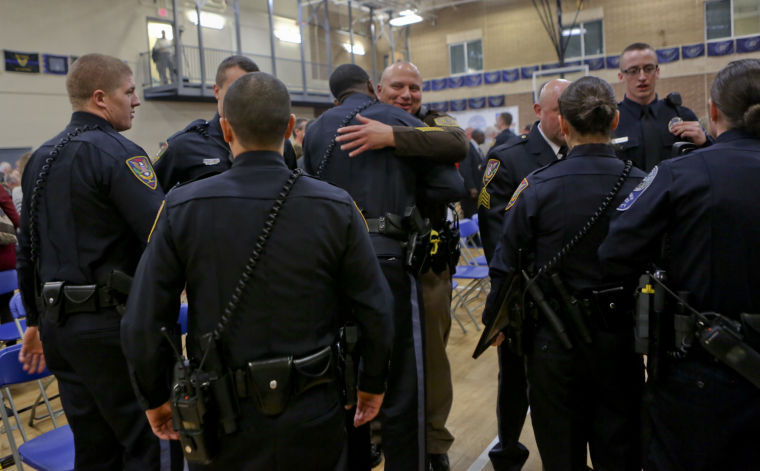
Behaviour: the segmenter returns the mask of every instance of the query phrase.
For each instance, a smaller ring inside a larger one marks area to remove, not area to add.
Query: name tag
[[[220,163],[220,159],[218,158],[206,158],[208,159],[203,159],[203,164],[207,166],[209,166],[216,165]]]
[[[623,144],[628,142],[628,136],[624,136],[622,137],[616,138],[611,140],[611,144],[614,145],[618,145]]]

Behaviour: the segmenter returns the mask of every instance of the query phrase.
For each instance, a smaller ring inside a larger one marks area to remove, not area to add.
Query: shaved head
[[[385,69],[382,74],[380,82],[377,87],[377,94],[379,99],[384,103],[392,105],[402,109],[413,115],[417,113],[421,107],[422,85],[422,78],[419,71],[415,65],[409,62],[396,62]]]
[[[555,79],[548,82],[541,88],[537,103],[534,104],[534,110],[539,120],[540,129],[544,136],[555,144],[561,146],[565,144],[565,139],[561,131],[559,121],[559,98],[563,91],[568,87],[571,82],[564,79]]]

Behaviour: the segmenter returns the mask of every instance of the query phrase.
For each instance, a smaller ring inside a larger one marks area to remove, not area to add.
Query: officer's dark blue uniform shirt
[[[533,260],[536,268],[543,266],[558,253],[593,215],[622,173],[625,164],[616,158],[613,147],[603,144],[586,144],[573,147],[566,157],[531,173],[521,183],[508,203],[500,244],[497,248],[490,266],[491,279],[503,278],[513,272],[517,266],[518,249],[524,249],[525,261]],[[569,252],[558,267],[559,272],[568,287],[575,290],[601,287],[620,280],[610,280],[604,276],[596,251],[606,233],[610,213],[643,178],[644,173],[634,168],[615,197],[610,208],[573,250]]]
[[[712,146],[660,163],[614,212],[608,237],[600,247],[599,254],[611,271],[626,271],[638,274],[648,268],[646,263],[658,260],[661,240],[666,233],[671,238],[665,261],[670,289],[689,291],[690,304],[700,311],[713,311],[736,318],[740,312],[760,312],[760,205],[754,190],[760,181],[760,141],[739,130],[729,130],[720,135]]]
[[[166,193],[177,184],[185,183],[221,173],[230,168],[232,161],[232,155],[228,145],[224,140],[217,112],[210,122],[200,119],[192,122],[183,130],[170,137],[154,160],[154,167],[162,188]],[[289,168],[295,168],[295,153],[289,140],[286,140],[284,153],[286,162]]]
[[[663,160],[670,158],[673,144],[679,141],[678,137],[671,133],[668,128],[669,121],[678,116],[684,121],[698,121],[697,117],[692,110],[683,106],[671,106],[665,100],[655,99],[649,106],[656,122],[656,129],[660,142],[657,155],[645,155],[645,148],[641,120],[645,112],[645,107],[625,97],[618,105],[620,116],[618,127],[614,132],[613,142],[615,146],[618,157],[623,160],[631,160],[635,166],[643,170],[648,171]]]
[[[455,166],[433,163],[427,160],[396,156],[392,148],[368,151],[349,159],[348,153],[336,146],[322,178],[347,190],[367,218],[377,218],[388,213],[403,215],[406,208],[415,205],[416,195],[420,196],[427,202],[442,202],[455,201],[464,197],[464,183]],[[358,107],[373,99],[363,94],[356,93],[346,98],[342,104],[323,113],[308,129],[303,144],[306,170],[313,173],[318,168],[328,145],[332,140],[340,123]],[[423,123],[405,111],[382,103],[376,103],[361,111],[362,116],[392,125],[423,127]]]
[[[29,324],[36,325],[39,317],[33,297],[36,289],[30,258],[29,220],[31,199],[35,182],[52,149],[69,133],[84,126],[98,126],[98,129],[82,133],[65,146],[52,165],[40,204],[39,233],[41,248],[39,269],[41,282],[64,281],[74,284],[104,284],[112,270],[120,270],[128,274],[133,273],[164,195],[158,184],[149,159],[144,150],[114,130],[109,122],[93,114],[85,112],[74,112],[68,126],[58,135],[41,146],[32,156],[22,178],[22,187],[26,196],[23,200],[17,266]]]
[[[392,333],[390,291],[375,258],[363,218],[346,192],[307,175],[298,179],[282,207],[271,234],[223,340],[229,355],[229,368],[238,368],[250,361],[288,356],[301,357],[334,343],[340,323],[339,314],[344,306],[363,331],[363,368],[358,385],[364,392],[383,393]],[[176,323],[180,294],[186,285],[188,301],[188,350],[196,359],[200,351],[198,337],[214,329],[238,282],[273,203],[290,173],[279,153],[262,151],[240,153],[228,172],[175,188],[169,193],[136,274],[122,326],[122,339],[126,355],[135,367],[135,379],[145,407],[156,407],[168,399],[169,389],[161,379],[174,362],[173,354],[156,348],[163,342],[159,327]]]
[[[558,159],[550,146],[549,146],[539,130],[538,121],[532,128],[529,134],[515,137],[505,144],[491,149],[488,154],[478,202],[478,208],[480,232],[486,259],[490,262],[500,237],[505,214],[505,209],[510,198],[519,185],[523,178],[533,171]]]

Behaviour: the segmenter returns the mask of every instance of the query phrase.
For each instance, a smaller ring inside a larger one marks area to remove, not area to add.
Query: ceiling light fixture
[[[365,55],[365,50],[362,44],[356,43],[353,46],[353,53],[356,55],[361,55],[361,56]],[[351,53],[351,44],[349,43],[343,43],[342,45],[345,50],[349,53]]]
[[[220,30],[224,28],[225,22],[225,18],[222,16],[214,13],[204,12],[200,12],[200,22],[202,27]],[[197,14],[195,10],[188,10],[187,15],[192,24],[197,25],[198,23],[198,18]]]
[[[411,10],[404,10],[399,13],[399,16],[394,18],[390,20],[390,25],[398,27],[401,26],[405,26],[423,21],[423,18]]]

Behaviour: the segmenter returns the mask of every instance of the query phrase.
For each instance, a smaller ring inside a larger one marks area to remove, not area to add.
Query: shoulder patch
[[[165,154],[169,147],[169,145],[168,141],[165,141],[161,142],[159,151],[153,159],[153,163],[155,163]]]
[[[434,119],[434,123],[438,126],[455,126],[459,127],[457,122],[453,117],[449,116],[441,116]]]
[[[505,209],[505,211],[509,210],[516,202],[519,196],[529,185],[529,184],[526,178],[524,178],[513,194]]]
[[[483,187],[487,186],[496,174],[500,165],[500,161],[497,159],[489,159],[483,175]]]
[[[658,167],[656,165],[651,171],[633,190],[626,198],[617,208],[617,211],[625,211],[631,207],[635,202],[644,192],[651,184],[654,180],[657,175],[658,171]]]
[[[125,162],[129,169],[137,178],[140,181],[154,191],[157,187],[157,178],[149,159],[145,156],[136,156],[128,159]]]

